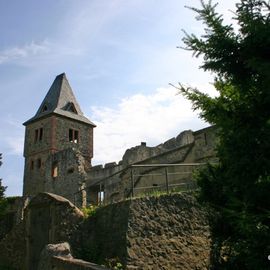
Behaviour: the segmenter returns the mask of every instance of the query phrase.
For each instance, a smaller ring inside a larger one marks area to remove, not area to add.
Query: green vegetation
[[[100,208],[100,206],[95,205],[91,205],[92,204],[88,205],[88,206],[81,209],[81,210],[83,213],[85,218],[87,218],[95,215],[98,208]]]
[[[270,6],[269,1],[253,0],[242,0],[236,6],[236,12],[233,16],[237,26],[237,31],[230,25],[225,25],[222,16],[216,12],[216,4],[201,2],[202,8],[189,8],[197,14],[197,19],[205,25],[205,33],[200,37],[185,33],[183,40],[186,49],[192,51],[196,57],[203,56],[202,69],[215,74],[214,85],[219,95],[215,97],[211,97],[197,89],[186,87],[180,84],[179,88],[181,93],[193,103],[194,110],[200,109],[200,117],[217,127],[220,140],[217,149],[219,164],[209,166],[201,171],[198,177],[198,184],[201,189],[199,199],[216,210],[217,214],[212,221],[213,251],[213,269],[269,269],[270,265],[268,258],[270,254],[270,201],[269,197],[270,185],[270,88]]]
[[[112,258],[110,259],[106,259],[105,266],[109,268],[109,269],[118,270],[122,270],[124,269],[122,264],[119,259],[120,258]]]
[[[0,216],[4,214],[8,203],[6,199],[5,198],[4,191],[5,193],[6,187],[2,186],[2,179],[0,179]],[[2,164],[2,153],[0,153],[0,168]]]
[[[134,198],[151,197],[158,197],[164,195],[179,193],[186,192],[190,192],[194,191],[194,188],[190,188],[186,185],[182,185],[184,186],[180,186],[172,188],[170,186],[169,193],[166,190],[162,189],[154,189],[153,187],[153,190],[143,193],[141,193],[134,197]]]
[[[0,265],[0,270],[14,270],[16,269],[9,266],[1,264]]]

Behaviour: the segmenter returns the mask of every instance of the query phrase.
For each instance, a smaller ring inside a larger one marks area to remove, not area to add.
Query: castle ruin
[[[159,187],[163,185],[165,180],[176,187],[180,181],[183,185],[191,182],[191,169],[177,166],[166,167],[165,164],[195,164],[215,160],[215,129],[211,127],[194,132],[190,130],[182,132],[177,136],[155,147],[148,147],[145,143],[127,150],[119,162],[113,162],[103,165],[91,166],[91,160],[93,156],[93,130],[97,126],[87,118],[83,114],[66,77],[65,73],[57,76],[35,115],[24,123],[26,129],[25,134],[24,153],[25,161],[23,195],[32,197],[42,192],[48,192],[63,196],[79,206],[84,206],[88,203],[97,204],[102,200],[108,204],[139,193],[149,191],[149,187]],[[161,167],[154,167],[159,163],[165,165]],[[166,168],[166,180],[162,175]],[[148,168],[141,166],[147,164]]]
[[[187,130],[161,144],[149,148],[145,142],[126,150],[121,161],[92,166],[91,161],[93,154],[93,130],[96,125],[84,116],[74,95],[65,74],[60,74],[56,78],[34,117],[23,123],[26,126],[24,152],[25,161],[23,197],[11,198],[6,214],[0,219],[0,266],[10,266],[14,269],[33,270],[54,270],[72,269],[107,270],[104,263],[111,269],[110,261],[120,263],[126,269],[205,269],[209,267],[211,252],[211,239],[207,213],[190,194],[183,192],[177,194],[170,191],[182,191],[196,188],[196,184],[192,179],[194,169],[203,166],[207,161],[215,162],[216,131],[213,126],[196,131]],[[76,206],[81,208],[89,204],[98,204],[102,202],[109,205],[98,209],[94,216],[86,217]],[[162,196],[146,196],[132,200],[123,199],[155,191],[158,190],[170,193]]]

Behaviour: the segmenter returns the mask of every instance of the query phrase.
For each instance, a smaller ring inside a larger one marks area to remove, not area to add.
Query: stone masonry
[[[56,78],[39,108],[35,116],[24,123],[26,127],[25,134],[24,155],[25,159],[23,196],[33,196],[41,192],[51,192],[66,197],[74,202],[74,193],[80,193],[77,204],[82,206],[84,198],[82,190],[86,179],[86,172],[91,166],[91,159],[93,156],[93,129],[95,126],[91,121],[84,116],[68,82],[65,74],[60,74]]]
[[[172,164],[177,163],[186,164],[195,163],[199,164],[207,162],[217,162],[215,151],[217,140],[215,127],[209,127],[194,132],[190,130],[182,132],[176,137],[154,147],[148,147],[145,143],[127,150],[123,156],[122,160],[117,163],[113,162],[104,165],[106,166],[99,165],[92,167],[88,174],[86,183],[87,189],[87,196],[88,203],[97,204],[100,190],[104,191],[104,203],[110,203],[115,202],[126,198],[130,196],[131,178],[131,170],[130,165],[157,164]],[[145,186],[155,186],[164,185],[165,181],[164,170],[164,168],[147,168],[133,169],[135,188],[139,189]],[[191,180],[192,171],[186,167],[169,167],[168,170],[170,184],[182,183],[188,185]],[[156,176],[143,176],[150,173]],[[140,192],[148,192],[143,189]],[[136,174],[141,176],[136,178]],[[179,175],[183,172],[183,176]]]
[[[196,131],[187,130],[161,144],[154,147],[148,147],[145,142],[126,150],[121,161],[108,163],[104,165],[91,166],[91,161],[93,154],[93,129],[95,125],[84,116],[69,84],[65,74],[60,74],[56,78],[34,117],[23,123],[26,127],[25,134],[24,154],[25,160],[23,195],[32,197],[40,192],[49,192],[63,196],[78,206],[84,206],[88,204],[99,204],[102,198],[104,203],[112,203],[134,195],[151,191],[151,187],[165,187],[164,168],[151,168],[131,169],[131,165],[156,164],[174,164],[203,163],[207,161],[215,162],[216,128],[210,127]],[[193,185],[191,180],[192,168],[176,167],[169,167],[167,171],[169,184],[176,185],[180,183],[184,186]],[[133,185],[131,181],[131,173],[134,177]],[[156,177],[148,176],[150,172]]]
[[[174,194],[157,197],[147,197],[124,201],[106,206],[98,209],[95,215],[85,220],[82,224],[76,237],[77,242],[73,240],[73,250],[75,255],[85,260],[101,264],[107,261],[119,261],[124,267],[124,269],[135,270],[147,269],[152,270],[170,270],[174,269],[189,270],[193,269],[202,270],[209,269],[211,248],[211,238],[208,219],[208,215],[203,207],[200,206],[194,197],[186,194]]]

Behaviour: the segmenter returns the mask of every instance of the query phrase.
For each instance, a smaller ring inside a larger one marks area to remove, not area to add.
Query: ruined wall
[[[106,261],[117,261],[122,263],[126,269],[162,269],[166,270],[177,269],[185,270],[198,269],[208,269],[209,265],[211,244],[208,220],[206,212],[196,201],[191,195],[175,194],[174,195],[136,199],[129,201],[124,201],[104,207],[98,210],[96,214],[84,222],[81,228],[81,236],[77,236],[77,240],[80,245],[75,244],[73,249],[77,256],[86,260],[95,262],[100,264]]]
[[[45,246],[41,253],[38,268],[37,270],[109,270],[104,267],[88,262],[74,258],[71,253],[70,246],[67,242],[63,242],[65,243],[53,244],[49,244]]]
[[[8,197],[3,200],[6,204],[4,211],[0,216],[0,241],[11,231],[13,227],[20,223],[23,219],[24,210],[27,206],[29,201],[27,197],[21,197],[17,196],[19,197]]]
[[[2,265],[12,267],[17,270],[25,270],[24,266],[26,253],[25,230],[25,224],[22,220],[21,222],[13,227],[11,231],[7,234],[6,234],[4,238],[0,240],[0,268]]]
[[[82,269],[104,269],[99,264],[121,263],[125,269],[162,269],[166,270],[177,269],[189,270],[194,269],[207,269],[209,265],[210,251],[211,244],[208,221],[208,213],[197,203],[195,198],[186,194],[178,194],[129,200],[103,207],[97,210],[95,214],[86,220],[80,211],[67,200],[62,197],[47,193],[42,193],[33,198],[25,211],[24,220],[14,227],[0,242],[0,265],[4,264],[19,270],[36,270],[51,269],[48,265],[54,269],[69,269],[73,270]],[[75,259],[57,244],[69,241]],[[48,251],[47,246],[54,246],[53,250],[62,251],[58,254]]]
[[[79,206],[83,206],[85,198],[83,198],[83,192],[81,191],[84,187],[87,176],[85,169],[86,169],[85,163],[87,163],[84,158],[79,151],[75,149],[70,148],[50,155],[47,159],[44,165],[44,169],[45,173],[44,178],[44,189],[47,192],[54,193],[62,196],[73,202],[74,204]],[[52,164],[55,164],[57,172],[57,175],[53,175],[52,169]]]
[[[35,167],[31,169],[25,174],[24,193],[28,195],[32,196],[44,191],[57,194],[65,197],[77,205],[82,207],[85,203],[84,191],[80,191],[84,188],[87,175],[85,170],[89,167],[89,163],[77,148],[69,148],[49,155],[45,153],[38,154],[40,159],[41,157],[42,163],[40,168]],[[31,166],[27,161],[25,166]]]
[[[37,270],[41,251],[48,243],[57,243],[66,241],[70,241],[72,235],[77,229],[80,223],[83,219],[83,214],[70,202],[64,198],[53,194],[46,193],[42,193],[33,198],[27,207],[24,214],[24,219],[11,230],[0,242],[0,262],[4,264],[19,270]]]
[[[105,203],[110,203],[118,201],[129,196],[131,192],[131,171],[128,165],[135,164],[157,164],[186,163],[201,163],[209,161],[213,162],[216,161],[215,148],[217,141],[215,127],[210,127],[194,132],[190,130],[182,132],[176,137],[168,140],[162,144],[155,147],[147,147],[145,143],[127,150],[124,155],[122,160],[117,164],[113,162],[104,166],[100,165],[92,167],[88,175],[88,179],[86,183],[88,196],[88,202],[97,203],[97,196],[99,181],[102,180],[102,187],[105,193]],[[136,193],[151,191],[150,186],[160,186],[161,191],[165,189],[166,181],[164,168],[137,168],[132,170],[133,171],[135,186],[137,189]],[[194,168],[190,167],[170,167],[168,170],[170,184],[178,186],[191,186],[195,183],[190,182]],[[153,176],[146,176],[149,172]],[[148,186],[147,190],[143,187]]]
[[[36,270],[39,262],[40,254],[45,245],[51,243],[53,244],[65,241],[69,241],[72,233],[77,228],[78,224],[82,221],[83,215],[77,208],[64,198],[53,194],[46,193],[42,193],[31,200],[30,204],[26,210],[25,218],[26,244],[26,270]]]

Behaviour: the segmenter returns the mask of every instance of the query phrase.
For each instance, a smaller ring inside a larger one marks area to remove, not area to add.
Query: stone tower
[[[24,123],[26,129],[25,134],[24,153],[25,161],[24,176],[23,195],[32,196],[42,192],[51,192],[65,197],[73,201],[76,196],[83,189],[87,171],[91,164],[91,159],[93,156],[93,129],[95,126],[91,121],[84,116],[70,86],[65,74],[64,73],[57,76],[40,106],[35,116]]]

